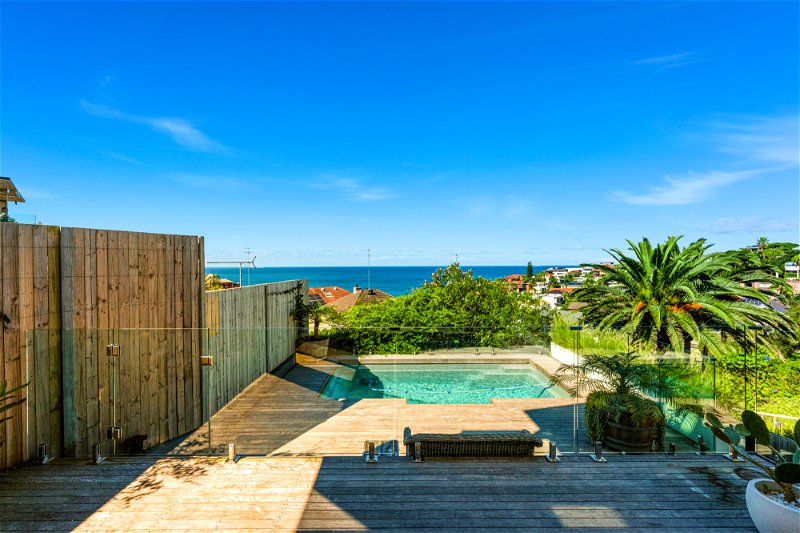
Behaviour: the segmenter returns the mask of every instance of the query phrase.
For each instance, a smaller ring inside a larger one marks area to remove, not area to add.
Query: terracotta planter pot
[[[778,484],[768,479],[754,479],[749,482],[746,489],[746,504],[751,517],[757,529],[762,533],[800,533],[800,508],[790,507],[781,502],[774,501],[760,491],[758,487],[767,488],[776,492],[782,492]],[[795,485],[794,490],[800,500],[800,490]]]

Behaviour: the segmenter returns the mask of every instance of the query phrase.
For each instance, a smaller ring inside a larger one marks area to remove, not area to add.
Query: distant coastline
[[[295,279],[308,279],[311,287],[336,286],[352,291],[355,285],[365,288],[369,286],[368,271],[366,266],[349,267],[261,267],[253,269],[242,268],[242,285],[250,285]],[[370,269],[371,286],[396,296],[408,293],[431,279],[431,274],[442,266],[374,266]],[[462,265],[463,270],[472,269],[474,275],[492,279],[515,274],[525,274],[526,265],[500,266],[472,266]],[[212,273],[236,282],[239,282],[239,267],[214,267],[206,266],[206,274]],[[533,267],[534,273],[556,266],[573,266],[571,265],[543,265]]]

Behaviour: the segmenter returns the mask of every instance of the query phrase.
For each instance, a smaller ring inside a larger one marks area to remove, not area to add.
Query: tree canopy
[[[647,238],[637,243],[627,240],[631,256],[617,249],[607,251],[619,265],[591,264],[604,274],[596,285],[580,287],[574,293],[575,299],[588,304],[583,310],[583,321],[601,328],[620,328],[631,333],[638,346],[656,351],[684,351],[692,339],[702,348],[717,356],[726,350],[719,331],[723,329],[742,340],[752,341],[755,334],[753,327],[768,328],[773,334],[759,337],[759,343],[773,353],[780,354],[779,341],[787,337],[796,338],[796,324],[783,313],[778,312],[769,305],[771,298],[788,305],[788,287],[783,280],[774,276],[774,270],[757,258],[742,252],[708,253],[710,245],[702,238],[681,249],[679,243],[680,237],[669,237],[664,243],[653,246]]]
[[[411,353],[433,348],[476,346],[492,346],[496,347],[547,342],[547,330],[550,320],[550,313],[544,305],[530,295],[511,292],[503,280],[491,280],[474,276],[471,270],[462,270],[457,262],[437,271],[430,280],[410,294],[372,304],[358,305],[337,317],[337,326],[331,333],[338,344],[344,344],[360,353]]]

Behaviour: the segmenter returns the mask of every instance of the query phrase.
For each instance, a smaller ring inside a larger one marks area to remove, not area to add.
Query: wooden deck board
[[[428,461],[417,465],[402,457],[385,457],[376,465],[365,464],[360,457],[285,458],[281,457],[247,457],[232,465],[215,458],[160,458],[148,456],[110,459],[96,467],[73,460],[61,460],[42,466],[30,466],[0,473],[0,530],[245,530],[400,530],[404,528],[436,531],[513,529],[531,531],[558,529],[648,531],[754,531],[743,499],[748,467],[729,462],[720,456],[613,456],[604,465],[582,457],[565,457],[560,464],[541,460],[474,460]]]
[[[320,392],[337,365],[299,356],[299,363],[283,378],[267,374],[258,379],[211,418],[211,448],[216,453],[225,454],[229,443],[235,443],[239,454],[286,456],[357,454],[363,452],[365,440],[402,442],[404,428],[408,426],[415,432],[455,433],[474,430],[516,430],[525,429],[538,434],[547,441],[555,441],[561,453],[574,452],[573,423],[574,400],[570,398],[516,399],[495,399],[489,404],[409,404],[403,399],[370,399],[338,401],[320,396]],[[204,425],[177,444],[169,443],[154,449],[153,453],[182,455],[205,453],[209,450],[208,426]],[[582,419],[583,405],[579,403],[579,446],[581,451],[591,451],[592,447],[585,435]],[[679,451],[694,450],[694,443],[682,437],[668,437],[677,441]],[[552,371],[550,357],[530,356],[537,366]],[[546,453],[547,443],[538,453]]]

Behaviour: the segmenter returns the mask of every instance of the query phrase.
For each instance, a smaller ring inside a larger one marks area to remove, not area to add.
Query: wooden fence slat
[[[184,343],[184,316],[183,279],[184,237],[175,237],[175,274],[173,299],[175,303],[174,307],[175,347],[176,355],[175,359],[176,385],[175,389],[177,420],[177,429],[179,436],[190,430],[187,424],[184,380],[184,362],[185,358]]]
[[[191,237],[183,237],[183,289],[182,294],[183,312],[183,354],[184,372],[183,376],[184,394],[184,410],[187,428],[200,426],[195,421],[193,394],[193,371],[192,367],[193,351],[192,343],[194,334],[191,328],[192,322],[191,297],[193,293],[190,267],[192,260]]]
[[[192,378],[194,425],[199,426],[202,422],[202,391],[200,359],[202,348],[202,331],[203,321],[202,308],[205,289],[203,275],[203,261],[199,258],[204,257],[204,241],[202,237],[191,239],[190,244],[192,259],[190,263],[190,275],[192,280],[190,297],[192,314],[193,339],[191,356],[192,368]]]
[[[160,285],[160,302],[164,302],[164,339],[165,389],[166,403],[165,408],[167,417],[166,422],[166,435],[162,435],[162,439],[173,439],[179,435],[177,426],[176,393],[177,385],[176,368],[175,333],[175,311],[174,288],[175,266],[175,236],[167,235],[164,242],[165,249],[164,256],[163,285]]]
[[[32,381],[28,391],[28,397],[34,400],[30,405],[29,419],[33,422],[29,429],[32,440],[27,448],[28,454],[33,454],[38,443],[51,443],[49,405],[50,368],[48,331],[50,315],[49,311],[48,268],[48,227],[36,224],[33,228],[34,321],[33,330],[28,334],[29,357],[29,369],[28,374]],[[30,455],[24,459],[30,459]]]
[[[84,230],[85,240],[84,247],[85,267],[83,273],[83,277],[85,300],[85,322],[86,338],[84,350],[85,356],[85,384],[86,430],[84,440],[83,454],[90,455],[91,445],[101,443],[100,427],[99,386],[99,366],[97,317],[98,291],[97,260],[97,230],[88,229]]]
[[[109,327],[110,322],[109,311],[110,276],[109,271],[109,232],[102,230],[98,230],[95,235],[95,257],[96,279],[94,284],[96,293],[95,297],[96,305],[94,326],[96,330],[96,343],[95,352],[97,359],[97,373],[95,384],[97,395],[97,425],[95,432],[102,454],[110,454],[112,450],[109,441],[105,437],[104,433],[107,428],[112,426],[109,399],[111,358],[107,355],[106,348],[111,342]]]
[[[47,356],[49,360],[49,385],[48,389],[49,397],[49,439],[40,442],[48,444],[50,452],[56,457],[64,454],[64,415],[63,411],[62,327],[61,255],[61,230],[50,225],[47,229],[47,267],[48,289],[48,309]]]
[[[74,455],[76,446],[76,410],[75,385],[76,379],[75,356],[75,311],[73,307],[73,291],[75,285],[70,277],[74,269],[74,238],[75,230],[71,228],[62,228],[60,238],[60,275],[62,322],[62,354],[63,420],[63,451],[65,455]]]
[[[34,297],[36,273],[34,271],[34,237],[32,225],[16,225],[18,241],[18,300],[17,304],[18,312],[18,329],[17,344],[18,358],[16,364],[18,382],[10,386],[16,386],[30,381],[29,365],[31,365],[28,340],[28,332],[34,328]],[[24,397],[28,400],[27,404],[14,409],[15,415],[9,423],[16,426],[12,428],[15,438],[12,444],[14,450],[13,463],[28,460],[28,443],[26,437],[26,426],[36,434],[35,400],[35,391],[30,387],[20,393],[20,397]],[[30,415],[32,411],[34,415],[31,419]]]
[[[75,375],[74,387],[76,408],[75,413],[75,455],[80,456],[88,455],[87,433],[86,384],[86,374],[87,370],[86,361],[87,332],[86,323],[87,313],[86,274],[87,265],[86,249],[87,233],[85,229],[76,229],[74,234],[73,263],[73,270],[70,276],[70,280],[73,285],[73,300],[74,330],[73,339],[75,343],[74,355]]]
[[[167,338],[166,333],[167,329],[166,302],[166,281],[165,277],[166,267],[166,236],[159,234],[156,238],[156,274],[155,278],[156,286],[155,298],[156,306],[156,322],[155,326],[156,346],[155,354],[157,361],[158,374],[157,379],[157,419],[159,442],[166,442],[169,438],[168,386],[167,353]]]
[[[9,382],[10,388],[19,385],[16,359],[18,331],[18,319],[19,315],[17,301],[18,297],[19,275],[17,265],[18,258],[16,251],[18,244],[16,228],[10,224],[0,224],[1,241],[6,251],[1,258],[2,264],[2,278],[4,282],[2,289],[2,309],[8,320],[1,323],[2,331],[2,338],[0,342],[3,346],[2,351],[3,373],[0,378]],[[0,467],[16,464],[16,458],[17,436],[15,432],[17,425],[11,422],[18,417],[18,409],[13,409],[4,414],[12,419],[0,427]]]

